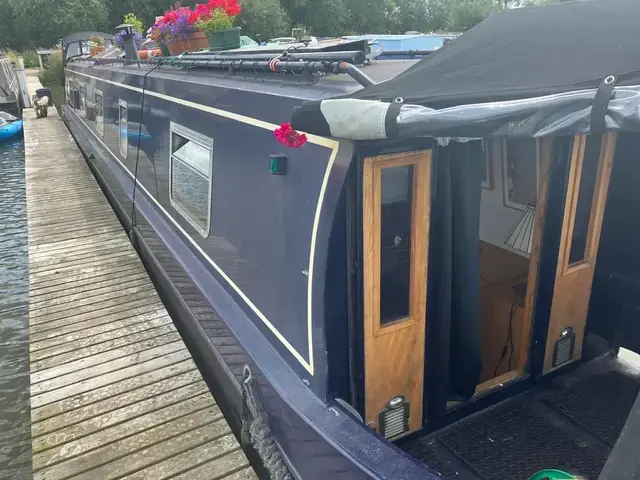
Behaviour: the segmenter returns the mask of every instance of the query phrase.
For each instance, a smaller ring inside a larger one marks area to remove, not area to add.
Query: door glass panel
[[[602,135],[589,135],[586,140],[585,150],[583,160],[577,201],[569,255],[569,265],[579,262],[585,259],[593,201],[599,164],[602,141]]]
[[[380,256],[381,266],[380,304],[381,311],[380,318],[383,325],[402,318],[409,316],[411,232],[413,200],[413,164],[381,169],[381,252]]]

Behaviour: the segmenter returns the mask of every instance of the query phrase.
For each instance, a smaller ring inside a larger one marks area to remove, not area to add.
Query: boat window
[[[104,133],[104,116],[103,95],[100,90],[95,90],[95,113],[96,129],[103,137]]]
[[[127,158],[128,144],[128,114],[127,103],[123,100],[119,100],[119,141],[120,151],[122,155],[125,159]]]
[[[381,170],[381,230],[380,237],[381,243],[380,256],[381,268],[380,291],[380,321],[383,325],[409,316],[410,303],[411,255],[411,233],[413,202],[413,164],[385,168]]]
[[[171,122],[170,151],[170,198],[172,206],[202,235],[206,237],[209,232],[210,224],[211,192],[213,161],[213,140],[185,127]]]
[[[537,193],[539,162],[539,142],[535,139],[508,139],[503,142],[502,154],[504,206],[524,210],[528,204],[536,201]]]
[[[578,195],[574,217],[574,222],[571,239],[571,246],[569,252],[569,265],[584,261],[586,254],[595,193],[601,155],[603,135],[589,135],[587,138],[581,168],[581,173],[579,177]]]
[[[84,84],[80,83],[79,86],[79,100],[80,104],[79,105],[80,115],[86,117],[86,88]]]

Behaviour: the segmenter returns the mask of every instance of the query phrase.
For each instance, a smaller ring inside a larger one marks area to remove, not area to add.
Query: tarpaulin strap
[[[591,110],[590,125],[590,134],[600,133],[604,133],[606,129],[606,116],[609,102],[612,96],[617,79],[614,75],[608,75],[601,83],[596,93]]]
[[[399,114],[404,101],[403,97],[396,97],[390,105],[386,113],[385,120],[385,133],[387,138],[392,138],[396,137],[398,132],[397,125],[397,118]]]

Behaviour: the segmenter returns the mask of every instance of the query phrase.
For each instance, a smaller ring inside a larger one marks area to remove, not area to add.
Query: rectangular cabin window
[[[80,85],[79,83],[79,105],[80,115],[86,117],[86,89],[85,85],[81,83]]]
[[[127,103],[123,100],[119,100],[119,145],[122,156],[126,159],[128,150],[128,114]]]
[[[380,323],[383,325],[409,316],[410,310],[411,250],[411,243],[413,200],[414,164],[383,168],[381,172],[381,194],[380,261],[381,265],[380,286]]]
[[[208,236],[210,225],[211,199],[213,160],[213,140],[185,127],[171,122],[170,147],[170,200],[173,207],[204,237]]]
[[[535,139],[508,139],[503,142],[502,154],[504,206],[524,210],[528,204],[536,201],[539,169],[539,142]]]
[[[104,136],[104,114],[103,95],[100,90],[95,90],[95,112],[96,130],[101,134],[99,135]]]
[[[603,135],[588,135],[585,141],[581,160],[576,167],[579,172],[575,177],[574,195],[577,195],[569,250],[568,265],[571,266],[587,260],[593,208],[595,201],[603,141]]]

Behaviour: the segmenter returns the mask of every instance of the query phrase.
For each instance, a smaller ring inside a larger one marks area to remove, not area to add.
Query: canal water
[[[19,480],[31,478],[31,450],[30,427],[28,318],[28,249],[26,195],[24,163],[24,143],[20,141],[0,143],[0,480],[15,479]]]

